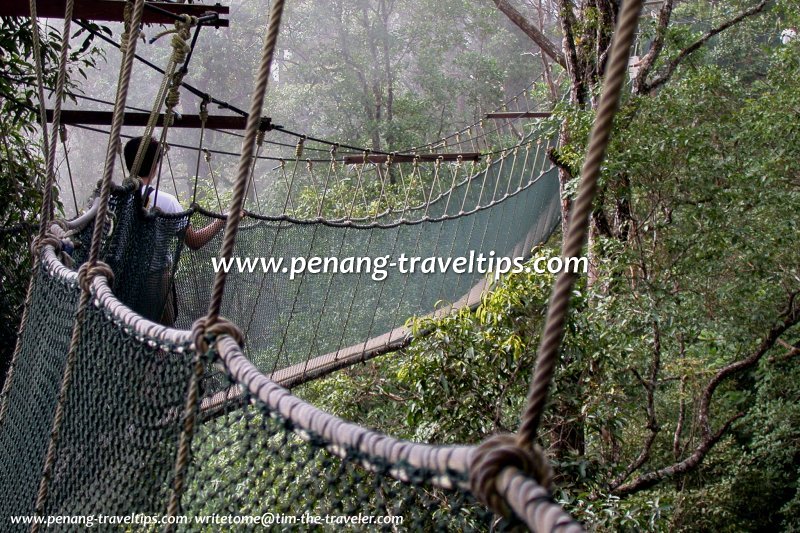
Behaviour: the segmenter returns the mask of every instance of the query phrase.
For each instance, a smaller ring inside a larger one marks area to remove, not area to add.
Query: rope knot
[[[88,262],[81,265],[78,270],[78,283],[82,291],[89,292],[94,278],[100,275],[104,276],[108,281],[109,285],[113,285],[114,274],[110,266],[102,261],[98,261],[93,266]]]
[[[185,38],[182,29],[173,34],[171,41],[171,45],[173,49],[173,59],[176,64],[179,64],[184,62],[189,52],[190,47]]]
[[[121,187],[127,191],[137,191],[141,189],[142,185],[141,179],[136,176],[130,175],[122,179]]]
[[[197,353],[202,355],[207,353],[211,344],[219,337],[223,335],[227,335],[233,338],[240,346],[244,346],[244,336],[241,330],[233,323],[222,317],[218,317],[211,322],[207,316],[197,319],[192,326],[192,334]]]
[[[61,239],[51,233],[47,233],[44,235],[35,237],[32,242],[31,249],[32,256],[40,256],[45,246],[51,246],[54,250],[57,256],[61,254],[63,245]]]
[[[208,100],[204,98],[200,105],[199,116],[202,123],[204,127],[209,115],[208,108]]]
[[[515,467],[533,479],[543,487],[549,490],[552,480],[553,474],[549,463],[542,449],[537,444],[530,448],[521,447],[515,435],[509,434],[499,434],[491,437],[485,441],[475,450],[470,467],[470,490],[476,498],[494,511],[504,516],[509,516],[511,511],[503,495],[499,493],[496,483],[503,470],[509,467]]]
[[[64,236],[65,234],[70,231],[69,225],[68,225],[66,221],[62,219],[54,219],[51,221],[52,225],[53,225],[57,226],[60,230],[64,232]],[[52,227],[51,225],[51,229],[52,231]]]

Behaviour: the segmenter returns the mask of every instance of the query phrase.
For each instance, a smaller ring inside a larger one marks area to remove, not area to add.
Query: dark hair
[[[158,141],[151,137],[148,145],[143,156],[140,168],[138,172],[139,177],[146,177],[150,172],[160,153]],[[129,140],[124,147],[124,154],[126,165],[129,172],[132,169],[140,143],[147,140],[143,137],[137,137]]]

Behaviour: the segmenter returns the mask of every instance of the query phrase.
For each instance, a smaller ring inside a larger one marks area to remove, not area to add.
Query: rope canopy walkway
[[[444,143],[404,151],[409,157],[372,160],[365,150],[360,162],[321,141],[301,136],[293,146],[278,135],[278,150],[266,164],[259,157],[267,132],[260,117],[284,3],[273,1],[227,217],[195,206],[183,213],[146,212],[135,179],[114,190],[112,179],[144,0],[126,3],[123,58],[103,174],[91,211],[69,224],[53,219],[54,156],[61,106],[54,107],[50,133],[40,97],[47,175],[39,235],[33,245],[34,269],[14,358],[0,400],[0,507],[5,525],[11,516],[150,515],[166,519],[143,527],[167,531],[201,529],[180,521],[181,516],[235,515],[368,515],[404,518],[381,528],[469,530],[491,528],[498,513],[507,527],[522,524],[539,531],[582,530],[549,496],[552,472],[535,439],[559,345],[574,275],[560,275],[553,295],[529,397],[518,435],[496,435],[479,446],[439,446],[404,442],[333,417],[293,396],[283,385],[294,385],[406,344],[411,336],[404,322],[409,316],[444,313],[476,304],[493,274],[438,268],[392,272],[391,260],[479,256],[500,261],[522,256],[549,236],[559,221],[558,180],[545,155],[551,142],[536,126],[517,136],[511,148],[493,148],[490,134],[474,136],[481,158],[413,156],[417,154],[467,154],[461,134]],[[585,241],[589,210],[624,76],[641,1],[631,0],[622,7],[598,116],[562,256],[576,257]],[[171,122],[186,57],[174,54],[145,133],[147,137],[165,104],[161,145]],[[356,272],[339,264],[336,272],[313,272],[310,258],[365,258],[386,258],[386,265]],[[226,226],[199,250],[183,250],[188,228],[206,228],[217,218]],[[214,262],[261,258],[286,261],[275,272],[212,266]],[[65,69],[72,1],[66,4],[60,74]],[[157,323],[170,299],[178,311],[174,328]],[[184,42],[194,22],[186,17],[176,28]],[[142,142],[130,173],[135,177],[143,156]],[[279,195],[254,190],[257,182],[283,192]],[[35,53],[41,97],[41,54]],[[65,242],[75,243],[76,253],[66,254]],[[63,77],[58,83],[56,102],[63,96]],[[36,23],[36,1],[29,10]]]
[[[259,199],[261,209],[276,208],[279,215],[246,214],[242,221],[230,268],[221,314],[242,328],[247,354],[256,367],[284,385],[293,385],[401,346],[411,339],[405,324],[409,317],[435,312],[439,315],[479,303],[485,284],[490,259],[508,269],[513,257],[522,257],[551,234],[560,218],[557,174],[546,158],[546,143],[526,140],[523,144],[473,163],[414,160],[405,163],[347,165],[335,159],[319,163],[302,160],[298,149],[294,158],[270,165],[259,181],[284,192],[283,196]],[[136,187],[115,191],[110,205],[113,229],[106,234],[101,259],[115,271],[114,292],[124,304],[157,322],[166,304],[160,288],[161,278],[152,276],[168,258],[180,257],[172,262],[179,328],[188,329],[208,305],[214,266],[223,264],[215,254],[223,233],[199,250],[183,249],[182,227],[206,228],[219,215],[196,207],[180,215],[143,215]],[[482,268],[441,268],[435,261],[461,257],[473,264],[479,256],[486,260]],[[93,231],[93,223],[75,237],[81,244],[75,257],[80,266]],[[310,259],[319,258],[319,266],[308,268]],[[410,273],[410,258],[421,258]]]

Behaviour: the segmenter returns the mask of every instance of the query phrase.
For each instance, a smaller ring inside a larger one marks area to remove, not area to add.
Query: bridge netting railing
[[[369,522],[369,529],[396,530],[486,530],[498,519],[474,500],[469,488],[469,467],[474,448],[463,446],[433,446],[403,442],[336,419],[299,400],[259,372],[230,337],[219,338],[210,356],[220,379],[206,382],[204,397],[237,388],[237,399],[200,421],[191,444],[191,460],[183,476],[178,505],[170,515],[170,500],[175,497],[176,457],[182,428],[187,384],[195,355],[190,332],[167,328],[138,316],[115,297],[105,277],[97,276],[90,287],[92,296],[77,347],[71,385],[63,391],[64,410],[50,478],[41,480],[41,467],[48,452],[49,434],[79,291],[76,273],[62,265],[51,247],[46,245],[34,285],[30,320],[12,385],[3,399],[4,415],[0,422],[0,508],[10,531],[25,531],[31,526],[12,522],[12,517],[95,517],[134,517],[137,530],[158,531],[168,519],[178,531],[200,531],[215,527],[209,520],[272,520],[275,527],[301,527],[302,520],[321,520],[322,529],[333,530],[354,516]],[[37,325],[45,329],[50,342],[42,343]],[[74,523],[53,524],[55,530],[68,530]],[[46,484],[47,497],[40,499],[41,484]]]
[[[498,265],[501,258],[525,257],[533,246],[546,240],[560,221],[558,173],[546,159],[545,148],[530,140],[483,162],[457,180],[459,162],[434,161],[387,164],[383,175],[414,176],[423,187],[423,204],[384,209],[367,216],[340,216],[342,211],[330,210],[328,218],[316,215],[316,197],[309,216],[296,207],[272,216],[247,212],[240,225],[233,261],[221,262],[217,256],[223,232],[195,251],[182,245],[186,227],[205,228],[222,216],[197,206],[181,214],[144,213],[135,189],[120,190],[113,194],[101,258],[116,272],[112,288],[121,301],[145,318],[187,330],[207,309],[215,269],[229,268],[222,314],[241,328],[246,338],[245,351],[257,368],[285,385],[293,385],[407,343],[411,331],[404,326],[410,317],[446,313],[462,306],[477,304],[486,287],[488,265]],[[83,242],[75,256],[80,264],[92,230],[91,224],[75,238]],[[433,176],[444,176],[446,166],[454,187],[440,189]],[[345,172],[366,172],[363,168],[341,170]],[[368,164],[372,173],[382,164]],[[454,266],[456,259],[463,258],[460,269]]]

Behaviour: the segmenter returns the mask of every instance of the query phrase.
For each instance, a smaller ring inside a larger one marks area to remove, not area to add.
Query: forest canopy
[[[575,517],[596,530],[800,530],[800,181],[800,37],[800,14],[793,0],[669,0],[647,3],[631,59],[628,79],[590,220],[589,273],[576,287],[541,441],[557,473],[555,497]],[[548,157],[558,167],[563,225],[567,224],[596,107],[619,3],[612,0],[332,0],[290,1],[265,110],[276,124],[378,151],[427,144],[476,121],[519,92],[553,115],[543,125],[560,142]],[[411,320],[410,325],[422,334],[407,348],[299,387],[296,394],[337,416],[410,440],[439,443],[477,443],[493,433],[516,431],[531,377],[553,279],[549,274],[507,274],[477,307],[444,318]],[[1,19],[0,127],[3,141],[0,171],[0,322],[4,339],[15,338],[31,267],[29,247],[40,209],[43,165],[38,127],[29,20]],[[204,30],[186,80],[233,103],[246,102],[265,16],[263,4],[234,2],[231,29]],[[83,28],[74,35],[69,91],[99,98],[113,98],[117,51]],[[70,216],[85,203],[99,176],[104,146],[94,133],[71,132],[76,201],[67,178],[60,179],[59,214]],[[176,190],[189,195],[195,159],[175,155]],[[157,75],[141,68],[132,105],[147,107]],[[45,65],[56,64],[59,35],[48,30],[43,34]],[[556,255],[563,233],[557,231],[529,260]],[[240,141],[211,132],[206,141],[223,150],[235,150]],[[231,175],[237,160],[222,158],[216,162],[219,175]],[[120,29],[113,24],[90,29],[118,39]],[[3,372],[9,364],[14,341],[0,351]],[[186,96],[180,109],[195,113],[198,102]],[[151,60],[163,60],[164,50],[144,47]],[[176,143],[197,134],[179,132]]]

